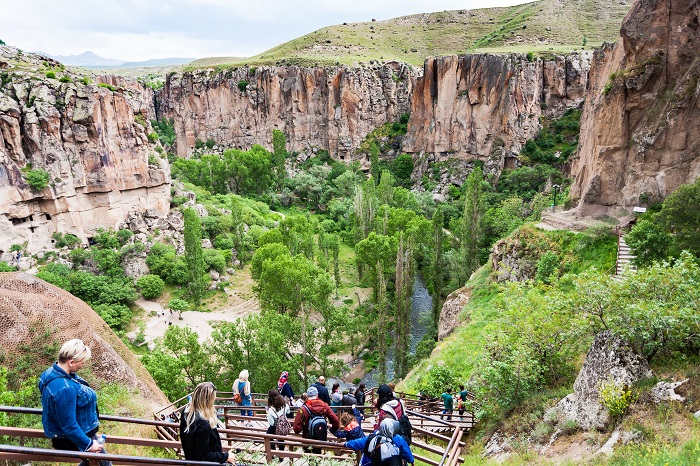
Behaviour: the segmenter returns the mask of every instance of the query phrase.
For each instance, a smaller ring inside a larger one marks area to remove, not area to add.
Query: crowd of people
[[[292,431],[307,439],[326,441],[329,433],[344,440],[347,448],[362,452],[361,466],[396,466],[415,462],[410,447],[410,426],[403,403],[388,385],[379,386],[377,403],[372,407],[378,411],[372,434],[366,435],[362,428],[365,410],[365,385],[361,384],[353,391],[341,391],[339,383],[335,383],[329,393],[323,375],[297,399],[289,382],[289,374],[285,371],[280,374],[277,387],[267,393],[267,434],[275,435],[272,448],[279,451],[285,449],[284,437]],[[65,343],[59,351],[57,361],[42,374],[38,383],[43,409],[42,421],[45,435],[50,438],[54,449],[106,453],[104,445],[105,436],[98,437],[99,421],[96,392],[77,373],[91,357],[91,351],[81,339],[74,339]],[[179,435],[186,460],[236,463],[236,454],[232,451],[224,453],[218,429],[224,427],[218,419],[215,404],[217,389],[211,381],[198,384],[179,414]],[[241,416],[253,416],[253,402],[248,370],[242,370],[232,386],[233,400],[241,408]],[[321,447],[311,446],[306,449],[309,453],[321,453]],[[100,461],[100,466],[112,466],[110,461]],[[297,408],[292,423],[292,407]],[[88,460],[82,460],[81,466],[89,464]]]

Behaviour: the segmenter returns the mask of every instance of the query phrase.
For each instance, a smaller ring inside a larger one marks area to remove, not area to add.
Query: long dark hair
[[[333,384],[331,391],[331,393],[335,393],[336,390],[338,390],[340,385],[337,382]]]
[[[355,398],[357,399],[359,393],[360,394],[361,393],[364,400],[364,392],[366,388],[366,387],[365,383],[361,383],[357,388],[354,393]]]
[[[285,404],[284,400],[277,390],[269,390],[267,403],[268,407],[272,407],[278,411],[284,408]]]
[[[379,409],[387,402],[395,399],[393,395],[393,391],[391,389],[388,385],[381,385],[378,389],[378,397],[376,405],[376,408]]]

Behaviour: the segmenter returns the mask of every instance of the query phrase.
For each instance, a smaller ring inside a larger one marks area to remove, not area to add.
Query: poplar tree
[[[476,167],[470,174],[466,181],[466,189],[464,197],[465,201],[464,204],[462,236],[461,243],[462,266],[458,275],[458,284],[460,287],[464,285],[469,277],[478,266],[478,254],[483,235],[482,224],[482,210],[480,206],[480,199],[482,175],[482,168]]]
[[[272,132],[273,154],[273,164],[277,188],[280,189],[282,186],[286,177],[285,160],[287,155],[286,146],[286,135],[281,131],[274,128]]]
[[[188,208],[183,211],[184,223],[185,260],[188,267],[189,278],[188,289],[189,295],[192,299],[196,308],[199,308],[202,299],[204,295],[206,286],[205,279],[205,263],[202,248],[202,226],[200,217],[194,209]]]
[[[442,251],[444,235],[443,229],[444,219],[444,211],[442,206],[439,205],[433,217],[434,241],[433,268],[432,275],[433,301],[433,322],[434,328],[438,328],[440,312],[444,299],[443,295],[444,291],[444,277],[443,272],[445,265]]]
[[[388,305],[386,297],[386,282],[382,269],[382,264],[378,261],[376,266],[379,271],[377,295],[376,303],[377,307],[378,337],[378,365],[379,375],[378,379],[380,384],[385,383],[387,379],[387,344],[388,324],[387,319],[388,309]]]
[[[395,373],[396,377],[403,378],[408,371],[408,358],[410,338],[411,323],[410,319],[411,315],[411,300],[413,280],[412,269],[412,248],[410,237],[404,242],[403,231],[400,236],[396,262],[395,288],[396,308],[396,312],[395,327],[396,331],[395,354]]]

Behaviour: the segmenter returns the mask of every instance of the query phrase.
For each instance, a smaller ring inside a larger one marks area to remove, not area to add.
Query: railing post
[[[271,440],[269,437],[265,437],[264,442],[266,459],[268,463],[272,462],[273,458],[271,444]]]

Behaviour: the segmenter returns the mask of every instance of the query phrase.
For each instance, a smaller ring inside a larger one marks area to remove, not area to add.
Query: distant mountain
[[[123,64],[125,61],[109,58],[105,58],[97,55],[92,52],[88,51],[79,55],[57,56],[39,52],[40,54],[56,60],[66,65],[93,67],[116,66]]]
[[[144,61],[132,62],[109,58],[102,57],[92,52],[88,51],[79,55],[59,56],[38,52],[40,54],[56,60],[66,65],[79,66],[91,68],[104,68],[111,67],[130,68],[154,66],[164,66],[186,64],[196,59],[192,58],[172,58],[152,59]]]

